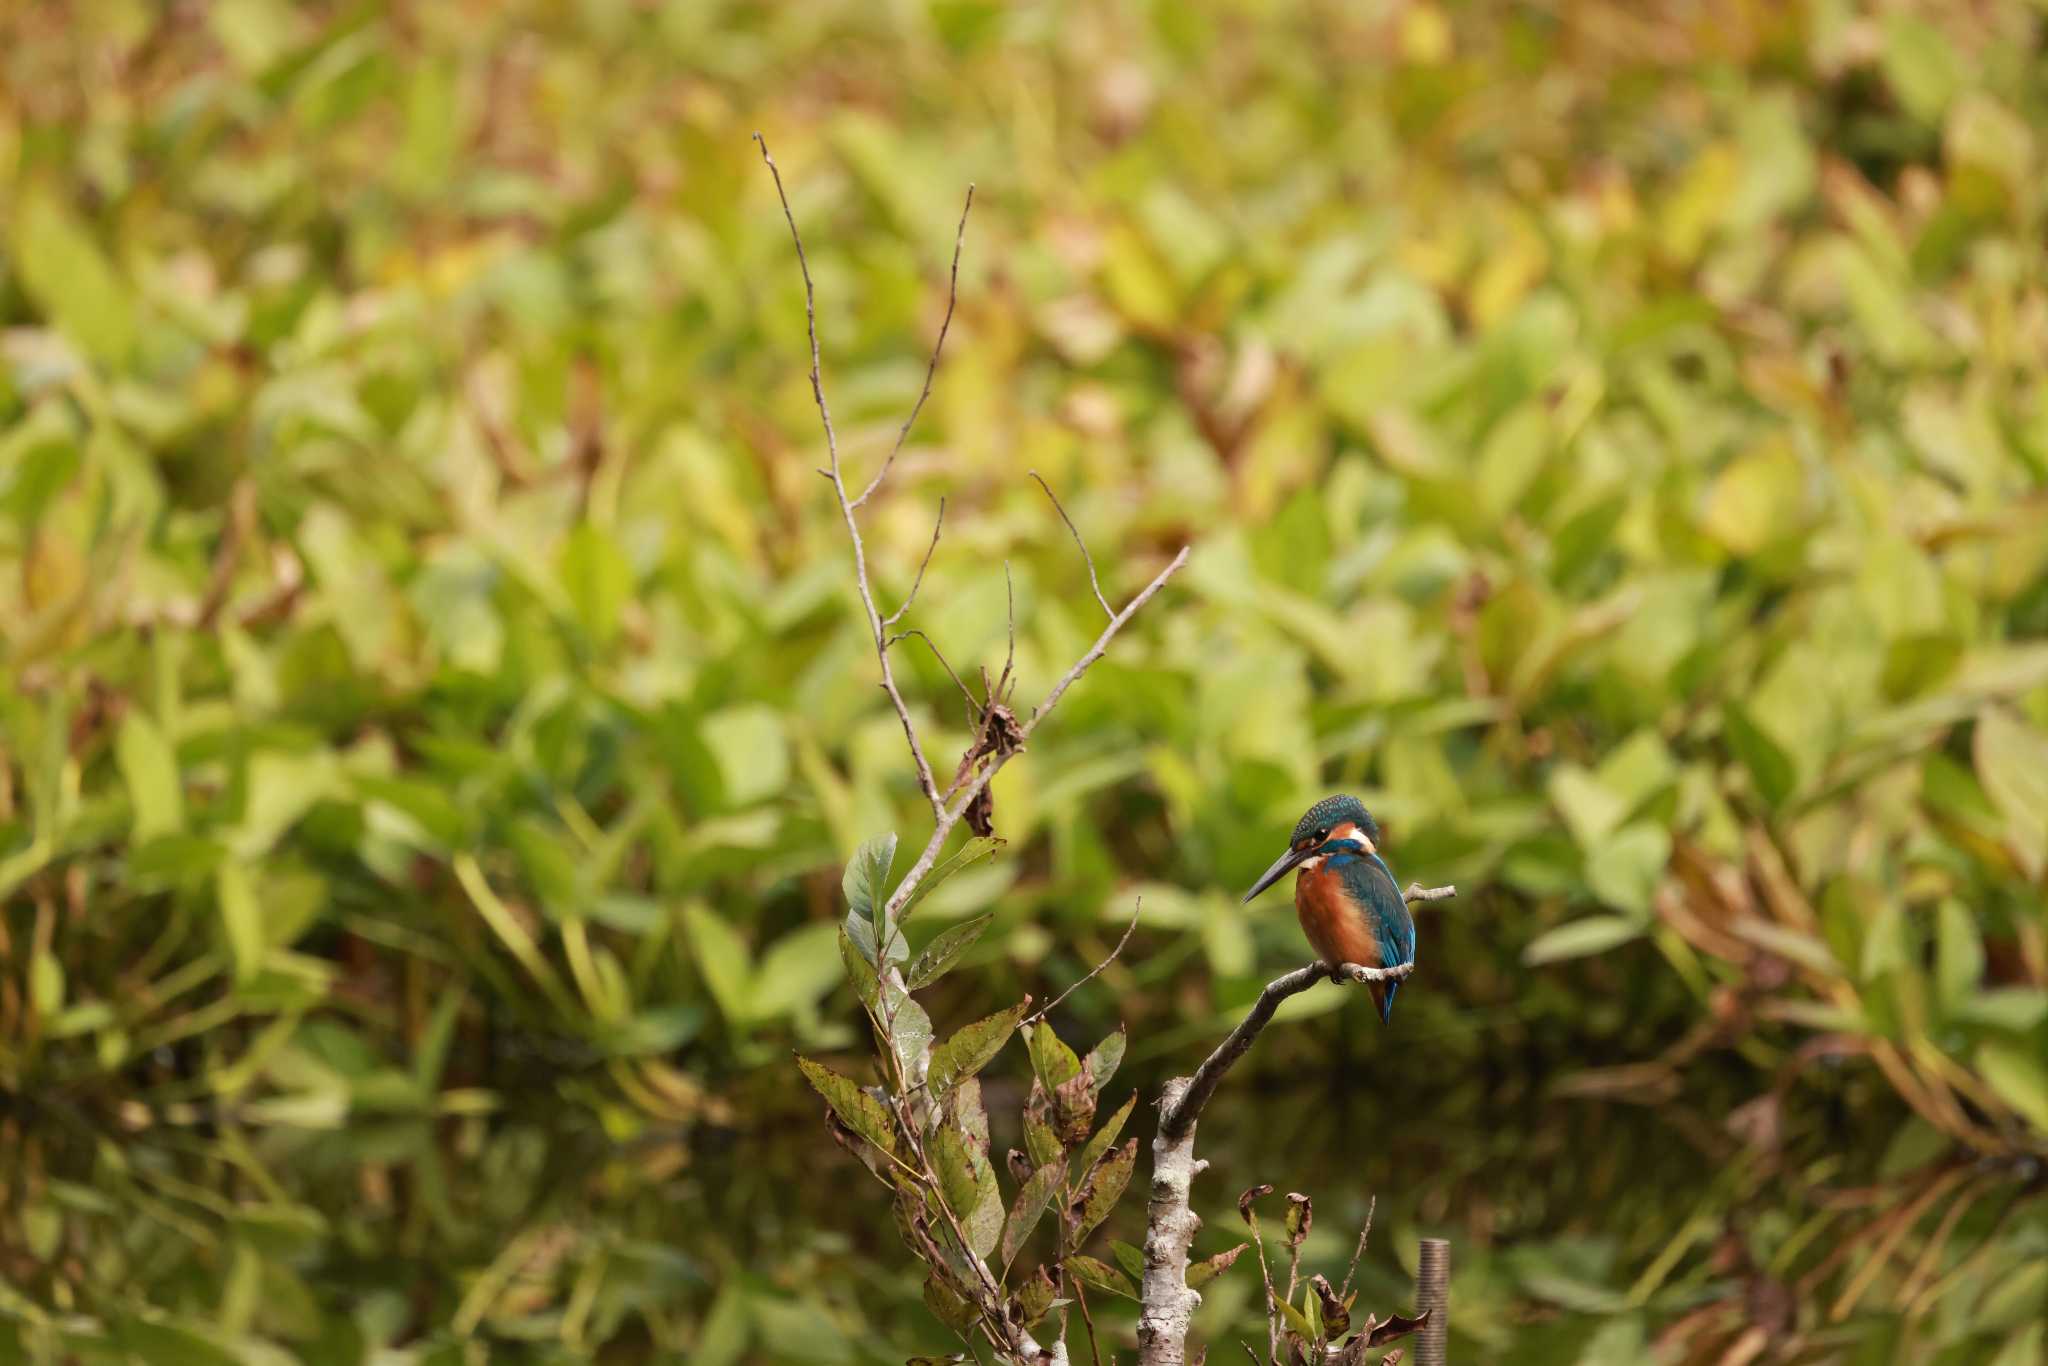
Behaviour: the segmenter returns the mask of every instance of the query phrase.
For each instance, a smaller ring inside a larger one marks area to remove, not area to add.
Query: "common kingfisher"
[[[1295,897],[1299,922],[1315,951],[1332,966],[1347,963],[1379,968],[1415,962],[1415,925],[1396,879],[1378,852],[1379,831],[1369,812],[1356,797],[1335,794],[1313,805],[1295,826],[1287,851],[1257,880],[1242,899],[1246,904],[1293,869],[1300,868]],[[1368,982],[1383,1021],[1388,1021],[1399,982]]]

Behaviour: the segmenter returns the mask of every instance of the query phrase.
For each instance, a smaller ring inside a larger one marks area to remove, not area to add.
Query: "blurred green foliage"
[[[1308,799],[1341,787],[1367,797],[1400,874],[1464,889],[1422,920],[1421,969],[1389,1028],[1335,989],[1305,994],[1204,1121],[1214,1238],[1256,1180],[1316,1192],[1311,1262],[1343,1259],[1346,1214],[1381,1196],[1367,1299],[1395,1303],[1418,1227],[1455,1239],[1454,1354],[1516,1361],[1765,1360],[2042,1363],[2048,1125],[2048,416],[2041,12],[2030,4],[1211,3],[808,4],[103,2],[0,10],[0,1076],[0,1356],[100,1362],[891,1361],[947,1341],[788,1060],[859,1043],[834,944],[840,863],[868,834],[918,830],[919,799],[867,651],[809,409],[800,281],[750,130],[769,133],[805,227],[848,464],[872,470],[921,383],[963,184],[979,184],[946,367],[892,481],[863,513],[879,588],[898,601],[949,498],[917,620],[963,669],[1002,657],[1005,562],[1014,573],[1022,699],[1033,700],[1097,629],[1084,570],[1025,470],[1058,488],[1119,599],[1189,540],[1196,557],[995,785],[1003,852],[921,906],[922,933],[986,909],[997,923],[931,1004],[941,1029],[1079,978],[1144,890],[1140,937],[1056,1022],[1085,1041],[1126,1020],[1135,1087],[1187,1066],[1272,972],[1304,957],[1289,917],[1234,904]],[[907,644],[904,679],[943,768],[967,733],[946,674]],[[1198,1337],[1258,1331],[1242,1273],[1212,1283]]]

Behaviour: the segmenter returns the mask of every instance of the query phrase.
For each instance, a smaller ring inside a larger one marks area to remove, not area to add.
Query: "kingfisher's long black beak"
[[[1290,848],[1266,870],[1242,898],[1242,903],[1248,903],[1295,868],[1314,852],[1312,848]]]

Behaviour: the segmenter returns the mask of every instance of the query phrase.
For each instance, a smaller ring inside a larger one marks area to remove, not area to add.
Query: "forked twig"
[[[1114,618],[1115,613],[1102,593],[1092,557],[1077,527],[1043,477],[1035,470],[1030,470],[1028,476],[1039,483],[1072,535],[1084,558],[1095,598],[1108,617]]]
[[[881,484],[904,445],[910,431],[931,393],[934,379],[956,306],[958,274],[965,229],[974,198],[975,186],[970,182],[957,230],[949,278],[947,307],[930,359],[922,391],[902,425],[893,447],[876,473],[860,495],[852,500],[850,506],[855,509],[861,507]]]
[[[834,426],[821,378],[821,353],[816,324],[815,290],[803,243],[779,170],[759,132],[753,136],[771,173],[797,255],[804,286],[807,329],[811,358],[809,378],[827,442],[829,466],[826,474],[832,484],[851,543],[857,587],[874,642],[882,684],[898,716],[916,767],[919,783],[936,817],[943,817],[945,807],[907,706],[892,675],[885,624],[876,606],[866,564],[864,543],[843,479]]]
[[[1091,980],[1118,957],[1138,923],[1142,906],[1142,894],[1135,899],[1131,918],[1118,942],[1105,957],[1094,966],[1086,975],[1072,984],[1026,1020],[1019,1026],[1034,1024],[1044,1018],[1078,988]]]
[[[909,594],[898,608],[883,619],[884,628],[892,626],[909,611],[916,598],[941,536],[946,504],[944,496],[939,499],[937,515],[931,540],[919,567]]]

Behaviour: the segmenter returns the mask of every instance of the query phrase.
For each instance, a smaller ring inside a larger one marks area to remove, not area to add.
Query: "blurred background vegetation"
[[[802,290],[753,129],[785,168],[817,274],[826,365],[853,474],[873,469],[921,382],[964,185],[979,185],[945,368],[895,476],[864,514],[882,591],[905,592],[943,494],[948,528],[916,615],[958,664],[1001,658],[1004,560],[1015,572],[1023,699],[1034,699],[1096,629],[1084,570],[1026,470],[1059,488],[1120,598],[1187,540],[1195,558],[995,786],[1004,852],[923,905],[916,935],[989,907],[998,925],[929,1005],[941,1029],[1077,979],[1146,894],[1132,947],[1055,1020],[1082,1047],[1122,1019],[1134,1042],[1107,1103],[1192,1064],[1270,975],[1306,957],[1290,913],[1234,902],[1311,798],[1342,788],[1367,797],[1400,875],[1462,888],[1421,916],[1421,972],[1384,1028],[1356,992],[1300,996],[1204,1119],[1206,1253],[1233,1242],[1237,1191],[1262,1180],[1318,1198],[1309,1265],[1340,1268],[1369,1196],[1379,1199],[1366,1302],[1404,1304],[1418,1232],[1454,1239],[1454,1360],[2042,1363],[2048,1282],[2048,638],[2044,15],[2033,3],[1467,3],[482,3],[98,0],[0,10],[0,1326],[0,1359],[103,1362],[887,1361],[946,1348],[877,1192],[829,1141],[790,1048],[858,1067],[864,1046],[833,943],[841,861],[867,835],[928,829],[852,596],[804,376]],[[949,680],[913,650],[900,668],[944,768],[966,738]],[[1257,1297],[1243,1269],[1210,1285],[1197,1339],[1257,1337]],[[989,1069],[990,1111],[1015,1113],[1016,1055]]]

